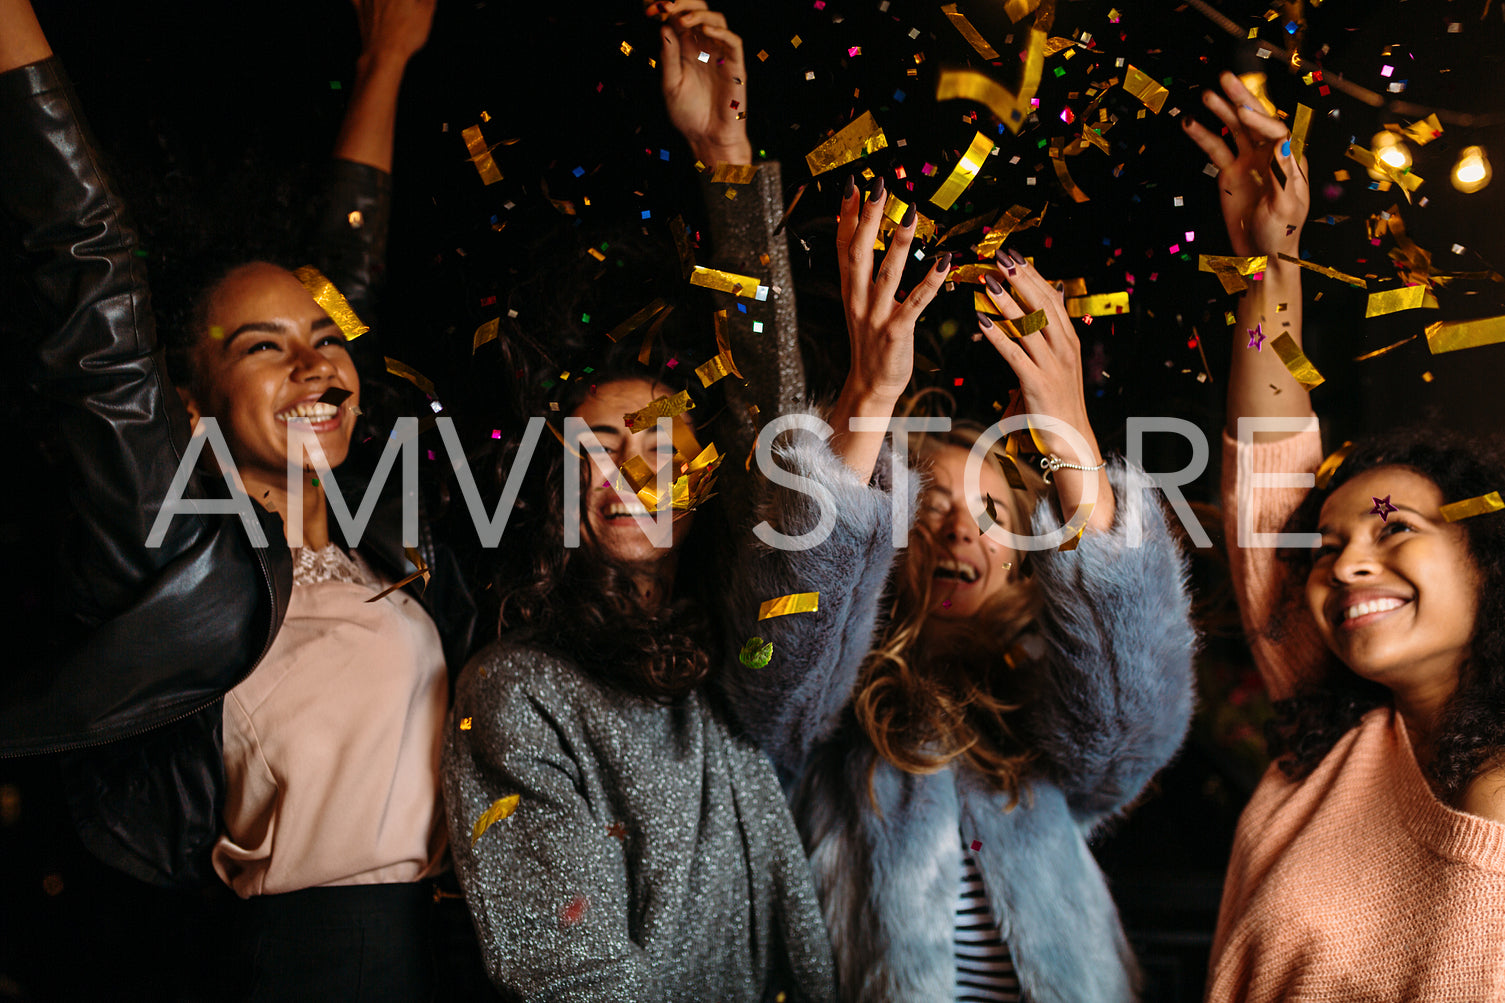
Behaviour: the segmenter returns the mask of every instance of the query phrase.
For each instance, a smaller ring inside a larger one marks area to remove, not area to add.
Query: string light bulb
[[[1465,193],[1474,193],[1486,187],[1492,179],[1492,167],[1482,147],[1475,145],[1463,148],[1452,172],[1451,182],[1458,191]]]

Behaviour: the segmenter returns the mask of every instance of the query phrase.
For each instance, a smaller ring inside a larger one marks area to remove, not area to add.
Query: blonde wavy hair
[[[1029,699],[1029,665],[1016,644],[1038,616],[1038,596],[1022,559],[1012,571],[1015,582],[968,621],[935,622],[934,570],[943,546],[922,518],[911,527],[907,552],[892,589],[892,603],[881,640],[867,656],[860,671],[854,704],[855,717],[880,756],[898,769],[915,774],[936,773],[961,758],[1008,796],[1010,809],[1018,802],[1023,778],[1033,756],[1017,736],[1010,722]],[[971,451],[985,428],[972,422],[956,422],[949,433],[911,436],[910,449],[918,467],[925,468],[941,450],[951,445]],[[1013,489],[994,503],[1008,509],[1009,525],[1017,530],[1027,525],[1041,486],[1036,484],[1021,491]],[[877,759],[868,770],[869,797],[877,807],[873,783]],[[990,450],[989,460],[1004,462],[1001,443]]]

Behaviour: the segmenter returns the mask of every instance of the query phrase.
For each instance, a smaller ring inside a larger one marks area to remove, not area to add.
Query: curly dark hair
[[[589,674],[629,692],[669,704],[697,687],[709,677],[717,649],[708,614],[698,598],[710,577],[711,545],[723,523],[715,502],[696,509],[695,522],[680,551],[673,593],[662,606],[650,610],[641,603],[628,568],[610,559],[595,546],[588,523],[582,526],[582,547],[564,548],[565,513],[561,500],[567,458],[556,436],[545,435],[538,446],[533,468],[523,480],[503,544],[494,554],[490,575],[499,606],[498,621],[501,632],[567,655]],[[560,435],[563,418],[573,412],[595,387],[625,379],[641,379],[663,385],[670,394],[686,388],[683,379],[667,368],[656,373],[623,359],[599,360],[590,376],[568,382],[557,396],[558,411],[550,411],[551,428]],[[492,482],[493,502],[517,458],[521,444],[513,439],[499,445],[483,463]],[[592,476],[589,462],[578,464],[582,481]]]
[[[1463,520],[1468,550],[1481,580],[1475,631],[1457,689],[1445,707],[1434,738],[1435,754],[1426,771],[1445,798],[1455,799],[1477,773],[1505,758],[1505,587],[1505,516],[1490,515]],[[1505,458],[1494,444],[1448,432],[1405,430],[1360,440],[1325,487],[1311,491],[1286,523],[1285,532],[1312,532],[1324,501],[1340,486],[1364,472],[1383,466],[1404,467],[1430,479],[1450,502],[1480,496],[1505,486]],[[1388,688],[1361,678],[1332,656],[1320,681],[1275,706],[1276,717],[1267,725],[1267,737],[1284,773],[1297,780],[1310,774],[1336,743],[1367,711],[1391,702]],[[1280,554],[1296,582],[1304,581],[1316,556],[1313,550],[1290,550]],[[1282,618],[1308,615],[1295,589],[1271,622],[1277,632]]]

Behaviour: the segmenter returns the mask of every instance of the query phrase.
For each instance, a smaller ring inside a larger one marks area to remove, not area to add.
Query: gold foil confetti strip
[[[674,394],[658,398],[637,411],[623,415],[624,424],[630,432],[638,432],[655,426],[656,420],[660,417],[673,418],[695,407],[687,389]]]
[[[497,800],[478,818],[473,827],[471,845],[474,846],[484,833],[491,825],[508,817],[514,812],[520,801],[520,795],[513,794]]]
[[[1406,136],[1419,146],[1424,145],[1440,137],[1443,131],[1442,126],[1438,119],[1437,115],[1434,113],[1421,120],[1414,122],[1400,130]]]
[[[416,370],[402,362],[385,356],[384,361],[387,372],[391,374],[407,380],[431,397],[437,397],[437,392],[432,382]]]
[[[369,327],[362,322],[333,283],[312,265],[299,268],[293,273],[318,304],[337,324],[348,340],[354,340],[369,331]]]
[[[1088,295],[1085,277],[1076,277],[1060,280],[1063,290],[1063,296],[1067,298],[1084,297]]]
[[[726,271],[695,265],[691,273],[690,280],[691,284],[733,294],[745,298],[757,298],[757,291],[761,284],[759,279]]]
[[[479,125],[468,127],[461,132],[472,162],[475,166],[484,185],[488,186],[503,179],[490,151],[494,147],[488,147]]]
[[[1123,89],[1138,99],[1153,112],[1157,114],[1161,111],[1168,96],[1168,90],[1156,80],[1129,63],[1122,85]]]
[[[485,322],[476,329],[473,339],[473,353],[486,343],[497,340],[499,336],[499,318],[494,318]]]
[[[995,145],[992,139],[982,132],[978,132],[965,153],[953,168],[949,176],[936,193],[929,200],[942,209],[950,209],[960,194],[970,186],[980,172],[982,165]]]
[[[712,496],[716,472],[723,459],[713,443],[709,443],[694,459],[684,466],[684,472],[675,480],[672,490],[672,506],[675,510],[686,511],[692,510]]]
[[[973,70],[943,70],[938,78],[937,101],[964,99],[976,101],[983,104],[1014,133],[1018,132],[1031,110],[1030,102],[1038,90],[1044,64],[1044,54],[1047,32],[1041,28],[1037,17],[1036,27],[1030,33],[1023,74],[1018,92],[1010,91],[980,72]]]
[[[700,380],[704,388],[731,374],[730,356],[725,353],[719,353],[709,359],[695,370],[695,374]]]
[[[672,303],[660,312],[649,326],[645,332],[642,344],[637,358],[640,364],[645,365],[649,364],[653,344],[657,334],[675,308]]]
[[[818,611],[819,592],[810,592],[792,594],[768,600],[761,604],[758,616],[758,620],[796,613]]]
[[[977,254],[984,257],[994,256],[1008,237],[1014,233],[1036,226],[1043,219],[1044,209],[1036,219],[1030,219],[1031,211],[1025,206],[1015,205],[1000,216],[983,239],[977,246]]]
[[[1027,335],[1040,331],[1047,326],[1049,322],[1046,312],[1043,308],[1028,313],[1016,322],[1022,335]]]
[[[911,205],[889,192],[885,203],[884,219],[880,225],[880,236],[890,233],[902,223],[903,215]],[[914,237],[923,242],[928,242],[936,237],[938,230],[936,223],[916,209]]]
[[[1074,525],[1077,530],[1057,547],[1058,552],[1067,552],[1075,550],[1079,544],[1096,503],[1083,502],[1063,528],[1071,529]]]
[[[1129,292],[1123,291],[1086,296],[1068,297],[1065,302],[1068,317],[1073,319],[1088,316],[1101,316],[1121,314],[1129,310]]]
[[[760,165],[742,165],[726,163],[717,163],[714,168],[710,181],[715,182],[733,184],[747,184],[751,182],[758,172]]]
[[[1238,79],[1260,104],[1265,113],[1273,117],[1279,117],[1279,112],[1267,93],[1267,79],[1265,74],[1261,72],[1251,72],[1238,75]]]
[[[682,216],[676,215],[670,222],[670,232],[676,248],[681,267],[682,276],[689,278],[695,266],[693,251],[690,245],[686,226]]]
[[[888,146],[887,138],[870,112],[865,112],[805,156],[811,175],[819,175],[865,156]]]
[[[1425,332],[1430,352],[1435,354],[1505,342],[1505,315],[1466,321],[1436,322],[1426,327]]]
[[[1407,168],[1399,170],[1375,156],[1371,150],[1352,144],[1346,150],[1347,157],[1380,174],[1400,187],[1409,201],[1411,193],[1424,184],[1424,179]]]
[[[665,309],[665,302],[661,297],[654,300],[627,318],[607,333],[608,340],[616,343],[621,337],[634,331],[651,319],[661,310]]]
[[[1429,287],[1433,285],[1433,273],[1431,255],[1409,238],[1404,221],[1397,205],[1392,205],[1388,211],[1371,217],[1369,221],[1370,236],[1374,240],[1388,233],[1396,245],[1389,253],[1404,281],[1412,284],[1420,283]]]
[[[1218,277],[1225,291],[1230,294],[1243,291],[1249,287],[1242,277],[1264,272],[1268,266],[1268,257],[1263,255],[1246,257],[1199,255],[1198,264],[1199,271],[1210,272]]]
[[[1330,454],[1324,459],[1315,473],[1315,487],[1320,490],[1325,489],[1332,478],[1354,447],[1354,443],[1346,440],[1341,447]]]
[[[649,466],[641,455],[633,455],[619,469],[620,474],[629,487],[649,512],[656,512],[659,499],[657,488],[657,472]]]
[[[992,48],[965,16],[959,12],[956,4],[944,4],[940,9],[948,17],[959,32],[974,49],[986,60],[996,60],[1000,58],[998,52]]]
[[[1334,269],[1297,258],[1283,253],[1278,254],[1279,259],[1337,280],[1362,288],[1367,288],[1367,282],[1363,279]]]
[[[1004,5],[1004,12],[1012,22],[1018,22],[1035,10],[1039,4],[1039,0],[1008,0]]]
[[[1446,521],[1450,523],[1477,516],[1505,510],[1505,502],[1497,490],[1484,495],[1441,506],[1440,511]]]
[[[1062,37],[1051,37],[1047,39],[1044,50],[1044,54],[1046,58],[1072,47],[1077,44],[1073,39]]]
[[[1051,159],[1059,182],[1068,195],[1076,202],[1081,203],[1089,201],[1089,196],[1081,190],[1072,177],[1062,155],[1061,139],[1052,140],[1050,151]]]
[[[719,357],[723,358],[728,373],[740,379],[744,379],[733,358],[730,344],[728,322],[728,310],[718,310],[714,316],[714,331]]]
[[[1311,390],[1325,382],[1325,378],[1321,375],[1288,333],[1282,333],[1273,339],[1270,344],[1294,379],[1305,389]]]
[[[1383,355],[1415,340],[1420,335],[1413,335],[1385,347],[1355,357],[1354,361],[1366,361]]]
[[[985,275],[996,275],[998,271],[997,266],[990,264],[969,264],[951,268],[946,281],[979,284],[983,284]]]
[[[1429,289],[1423,285],[1413,285],[1369,293],[1366,306],[1366,318],[1381,316],[1405,310],[1424,308],[1438,309],[1438,302]]]
[[[1290,150],[1292,158],[1299,164],[1303,154],[1312,116],[1312,108],[1298,102],[1290,135]]]

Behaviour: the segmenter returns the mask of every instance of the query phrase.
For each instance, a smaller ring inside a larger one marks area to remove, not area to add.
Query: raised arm
[[[1265,278],[1252,282],[1239,301],[1230,372],[1222,469],[1222,501],[1232,580],[1255,661],[1272,700],[1290,696],[1301,682],[1318,674],[1326,653],[1307,615],[1288,606],[1294,584],[1272,545],[1254,545],[1254,534],[1277,534],[1308,491],[1301,485],[1266,487],[1256,482],[1271,476],[1313,474],[1321,460],[1321,443],[1307,390],[1294,380],[1268,342],[1285,333],[1302,345],[1301,269],[1277,255],[1299,256],[1300,238],[1310,200],[1305,164],[1292,158],[1287,129],[1278,119],[1266,114],[1236,77],[1225,71],[1220,80],[1227,98],[1208,91],[1203,100],[1229,130],[1236,150],[1191,118],[1184,120],[1187,133],[1218,168],[1221,203],[1233,251],[1236,256],[1267,255]],[[1307,429],[1255,432],[1249,445],[1237,442],[1239,418],[1307,419]]]
[[[53,54],[28,0],[0,0],[0,73],[49,58]]]

